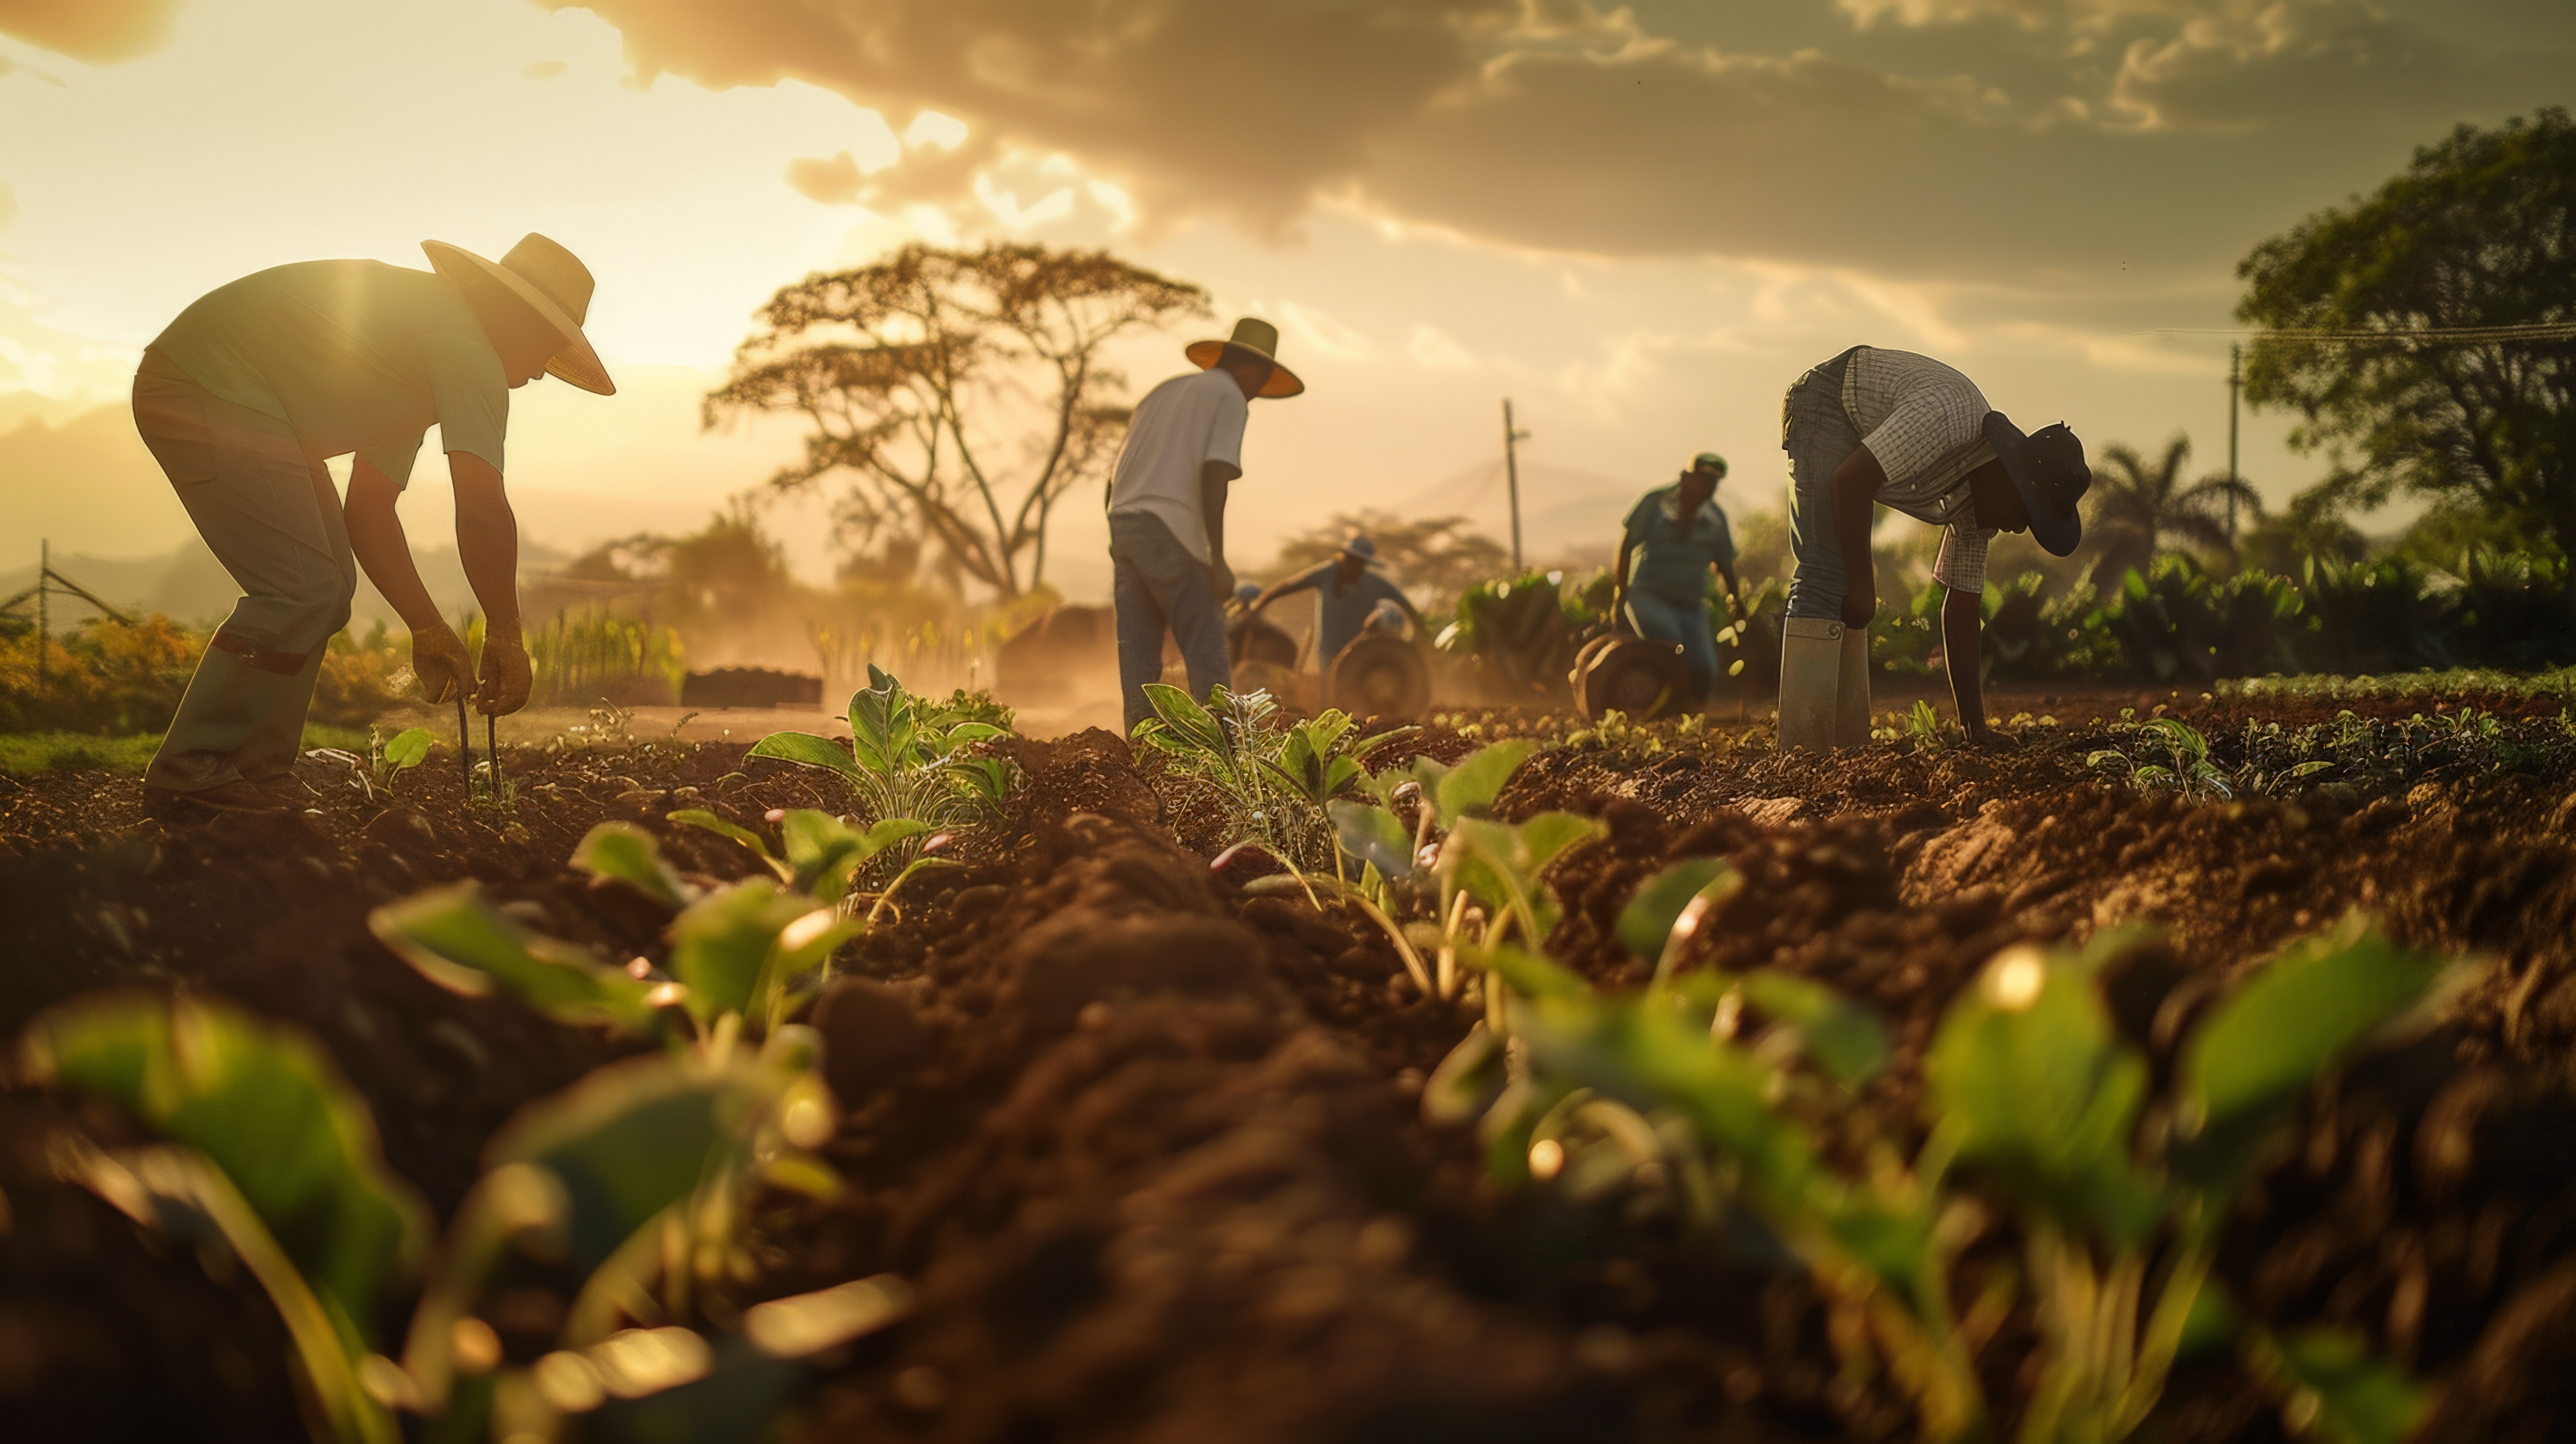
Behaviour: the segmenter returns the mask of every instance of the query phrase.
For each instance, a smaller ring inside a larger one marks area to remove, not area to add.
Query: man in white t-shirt
[[[1267,322],[1245,317],[1229,339],[1193,342],[1184,353],[1202,370],[1164,381],[1147,394],[1134,413],[1109,492],[1113,594],[1123,709],[1128,730],[1152,713],[1142,687],[1161,676],[1163,640],[1167,630],[1181,649],[1193,695],[1204,702],[1215,685],[1231,683],[1226,630],[1218,598],[1233,592],[1234,579],[1223,553],[1223,517],[1229,483],[1241,475],[1241,446],[1251,398],[1297,396],[1304,384],[1276,361],[1277,330]]]

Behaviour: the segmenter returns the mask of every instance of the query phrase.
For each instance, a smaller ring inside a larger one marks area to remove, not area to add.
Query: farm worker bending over
[[[1972,381],[1947,365],[1914,353],[1858,346],[1803,373],[1784,397],[1783,440],[1792,471],[1790,519],[1794,563],[1781,661],[1779,740],[1783,746],[1848,746],[1867,741],[1869,717],[1867,628],[1878,607],[1869,544],[1877,503],[1946,529],[1933,573],[1948,588],[1942,615],[1947,670],[1962,724],[1976,742],[1988,740],[1981,700],[1981,608],[1987,546],[1995,531],[2028,531],[2050,553],[2064,557],[2080,539],[2079,501],[2091,483],[2082,444],[2061,422],[2027,435],[1991,407]]]
[[[1204,702],[1215,685],[1230,683],[1230,664],[1220,599],[1236,587],[1223,553],[1223,516],[1230,482],[1242,474],[1240,452],[1251,398],[1295,396],[1304,390],[1302,381],[1274,360],[1279,334],[1268,322],[1244,317],[1226,341],[1202,340],[1185,347],[1185,355],[1203,370],[1158,384],[1136,408],[1115,471],[1108,498],[1115,617],[1123,709],[1128,730],[1152,713],[1142,688],[1160,677],[1163,640],[1167,630],[1181,649],[1192,695]]]
[[[1713,567],[1722,580],[1731,615],[1738,609],[1738,583],[1734,568],[1736,551],[1727,519],[1713,501],[1715,490],[1729,469],[1722,456],[1703,451],[1673,483],[1646,493],[1625,519],[1623,537],[1614,568],[1614,612],[1625,617],[1640,637],[1681,644],[1698,705],[1704,705],[1715,685],[1718,657],[1704,603],[1705,577]]]
[[[423,242],[434,272],[354,259],[288,264],[224,285],[193,303],[147,348],[134,385],[135,422],[208,546],[245,592],[203,656],[145,781],[152,793],[220,810],[275,811],[286,805],[260,784],[289,775],[327,641],[346,624],[356,583],[353,556],[411,629],[413,669],[432,704],[466,693],[490,716],[518,711],[531,690],[515,591],[517,528],[502,485],[509,390],[549,372],[585,390],[610,395],[615,388],[581,329],[594,279],[564,247],[531,233],[497,264],[442,242]],[[487,620],[480,680],[421,582],[395,509],[428,426],[439,426],[453,482],[459,556]],[[355,452],[345,507],[323,458]]]
[[[1338,557],[1318,564],[1272,585],[1252,601],[1249,608],[1255,613],[1288,594],[1310,589],[1317,593],[1317,663],[1327,672],[1345,647],[1368,627],[1380,606],[1393,605],[1420,631],[1427,631],[1427,625],[1402,591],[1372,569],[1379,564],[1373,540],[1358,533],[1347,539]]]

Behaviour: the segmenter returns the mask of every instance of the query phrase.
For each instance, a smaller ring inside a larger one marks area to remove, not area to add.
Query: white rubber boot
[[[1866,745],[1870,739],[1871,695],[1869,672],[1869,635],[1867,629],[1845,627],[1841,642],[1833,740],[1836,747],[1857,747]]]
[[[1784,622],[1780,670],[1778,741],[1781,748],[1804,747],[1822,750],[1836,745],[1845,634],[1847,630],[1838,620],[1791,617]],[[1864,692],[1864,737],[1866,704]]]

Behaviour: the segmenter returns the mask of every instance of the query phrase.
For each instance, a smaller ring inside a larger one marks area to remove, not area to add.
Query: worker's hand
[[[1842,606],[1841,619],[1848,628],[1866,628],[1874,619],[1877,609],[1877,600],[1873,584],[1857,584],[1848,591]]]
[[[416,629],[411,636],[413,672],[421,687],[424,700],[433,705],[445,703],[472,689],[474,682],[473,668],[465,648],[453,630],[442,622],[425,629]]]
[[[481,658],[481,676],[472,700],[477,710],[488,716],[508,715],[522,709],[528,701],[532,687],[532,665],[519,635],[515,631],[497,636],[487,635]]]
[[[1238,583],[1234,572],[1222,557],[1218,557],[1211,563],[1212,581],[1220,606],[1233,600]]]

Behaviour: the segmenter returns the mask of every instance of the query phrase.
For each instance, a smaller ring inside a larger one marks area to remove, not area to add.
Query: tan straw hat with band
[[[591,273],[570,251],[548,238],[532,232],[516,244],[497,264],[446,242],[426,241],[421,244],[436,271],[463,286],[497,283],[530,307],[563,338],[564,346],[547,362],[547,372],[574,386],[601,395],[615,394],[614,384],[581,329],[595,285]]]
[[[1211,339],[1194,342],[1185,348],[1186,357],[1205,370],[1220,364],[1227,349],[1232,348],[1249,352],[1270,363],[1275,368],[1259,395],[1266,398],[1283,398],[1298,395],[1305,389],[1301,380],[1277,361],[1278,331],[1270,322],[1247,316],[1237,321],[1231,337],[1223,341]]]

